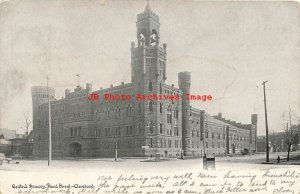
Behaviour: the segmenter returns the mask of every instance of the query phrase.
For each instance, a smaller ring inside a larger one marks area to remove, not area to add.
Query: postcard
[[[151,194],[157,193],[192,194],[242,194],[246,193],[277,194],[300,194],[300,4],[296,1],[217,1],[175,0],[0,0],[0,194],[11,194],[66,193],[70,194],[109,193]]]

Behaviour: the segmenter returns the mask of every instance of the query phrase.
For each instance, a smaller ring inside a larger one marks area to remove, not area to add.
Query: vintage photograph
[[[205,194],[226,193],[279,193],[296,194],[300,192],[300,6],[298,1],[232,1],[158,0],[0,0],[0,194],[23,193],[191,193]]]

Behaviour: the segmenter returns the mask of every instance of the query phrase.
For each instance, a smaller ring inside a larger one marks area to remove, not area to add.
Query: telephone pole
[[[47,75],[47,89],[48,105],[48,112],[49,128],[49,143],[48,147],[49,145],[48,152],[48,166],[50,166],[52,155],[52,141],[51,132],[52,134],[51,129],[51,109],[50,100],[49,85],[49,78]]]
[[[267,114],[267,110],[266,99],[265,84],[269,81],[263,81],[262,85],[263,85],[264,101],[265,117],[266,133],[266,162],[269,162],[269,147],[268,132],[268,125]]]

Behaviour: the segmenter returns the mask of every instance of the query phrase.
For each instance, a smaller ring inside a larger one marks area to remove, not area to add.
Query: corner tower
[[[256,114],[252,114],[251,117],[252,130],[250,132],[250,137],[251,135],[250,139],[251,151],[252,149],[255,153],[257,149],[257,125],[258,115]]]
[[[190,101],[186,99],[186,94],[190,94],[191,78],[191,73],[189,72],[180,72],[178,75],[179,88],[182,92],[182,146],[185,155],[189,155],[188,150],[190,144],[191,134],[191,130],[189,120],[191,114]]]
[[[48,102],[48,98],[47,87],[45,86],[33,86],[31,89],[32,100],[33,114],[33,120],[32,118],[33,124],[33,130],[38,129],[39,125],[38,127],[39,114],[38,107],[42,104]],[[50,99],[51,101],[55,99],[55,92],[54,88],[49,87],[49,91]]]
[[[152,11],[148,2],[143,12],[137,15],[137,20],[136,24],[137,30],[137,47],[133,41],[131,44],[131,77],[132,81],[140,92],[150,91],[146,88],[149,88],[152,93],[156,91],[166,79],[166,53],[167,45],[163,43],[163,47],[160,46],[160,27],[159,16]]]
[[[157,95],[162,94],[166,78],[167,44],[160,45],[160,27],[159,16],[152,11],[148,2],[143,12],[137,15],[137,20],[136,25],[137,31],[136,37],[137,41],[131,43],[131,80],[133,84],[135,94],[148,95],[156,94]],[[142,125],[145,132],[144,135],[144,145],[147,145],[151,148],[146,150],[144,155],[153,155],[156,151],[158,147],[159,137],[159,129],[158,114],[160,101],[155,100],[151,101],[147,100],[139,101],[134,99],[133,103],[141,109],[138,120]]]

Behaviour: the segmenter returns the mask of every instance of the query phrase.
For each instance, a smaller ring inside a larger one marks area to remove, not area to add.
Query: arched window
[[[149,81],[149,91],[153,91],[152,82],[153,81]]]
[[[153,105],[152,101],[149,101],[149,111],[153,112],[151,111],[153,111]]]
[[[132,108],[131,104],[128,104],[127,109],[126,107],[127,113],[128,118],[129,117],[132,116]]]
[[[106,108],[105,112],[106,118],[107,119],[109,119],[110,115],[109,108]]]
[[[177,107],[175,107],[174,114],[174,118],[178,118],[178,116],[179,112]]]
[[[138,127],[139,134],[142,134],[142,123],[140,123],[139,122]]]
[[[153,28],[151,35],[150,34],[151,43],[150,41],[151,46],[158,45],[159,38],[158,35],[157,31],[154,29]]]
[[[115,118],[120,118],[121,114],[121,111],[119,106],[117,106],[115,110]]]
[[[138,45],[141,46],[142,46],[144,41],[145,41],[145,37],[143,33],[140,33],[138,39]]]
[[[152,135],[153,131],[153,126],[152,122],[150,122],[148,123],[149,133],[151,133]]]
[[[163,111],[163,105],[164,104],[160,103],[160,113],[164,112]]]

